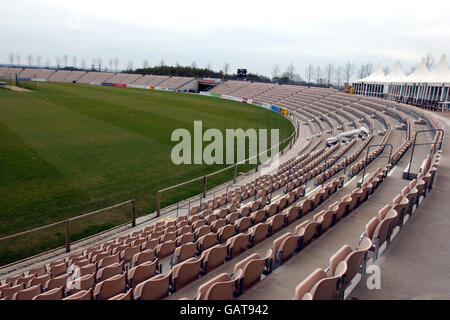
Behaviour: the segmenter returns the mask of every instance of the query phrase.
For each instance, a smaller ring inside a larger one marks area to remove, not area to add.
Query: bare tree
[[[55,59],[56,61],[57,67],[59,70],[61,62],[61,58],[60,57],[56,57]]]
[[[225,76],[229,74],[228,73],[230,65],[228,62],[225,62],[224,66],[223,67],[223,71],[225,75]]]
[[[165,61],[162,59],[161,59],[160,64],[161,68],[163,66],[165,66]]]
[[[109,70],[112,71],[113,60],[111,57],[108,61],[109,66]]]
[[[346,82],[349,83],[350,81],[350,79],[354,72],[354,64],[349,61],[345,64],[344,69],[344,73]]]
[[[302,82],[303,80],[300,74],[296,73],[295,75],[294,73],[293,81],[296,83]]]
[[[145,59],[143,61],[143,68],[146,69],[149,67],[149,61]]]
[[[305,74],[307,82],[310,83],[311,83],[312,78],[314,73],[314,66],[311,64],[309,64],[306,68],[305,70]]]
[[[191,65],[192,70],[193,69],[196,69],[197,67],[196,63],[194,60]]]
[[[75,56],[74,55],[72,59],[73,65],[73,67],[76,68],[77,64],[77,57]]]
[[[133,65],[133,61],[130,60],[127,65],[127,70],[129,71],[133,71],[134,67]]]
[[[272,79],[276,78],[278,77],[280,72],[280,68],[278,64],[274,66],[272,70]]]
[[[288,66],[286,71],[285,73],[289,80],[289,82],[293,82],[294,81],[295,73],[295,69],[292,61]]]
[[[326,78],[327,84],[329,86],[331,82],[332,76],[334,72],[334,65],[330,63],[325,66],[325,70],[324,70]]]
[[[117,56],[114,60],[115,68],[115,69],[116,74],[118,70],[119,59]]]
[[[373,72],[373,64],[372,62],[368,62],[367,64],[366,62],[366,76],[368,76],[372,74]]]
[[[37,67],[39,68],[41,63],[41,59],[42,59],[40,55],[38,55],[37,58]]]
[[[50,66],[50,62],[49,58],[47,58],[46,63],[46,67],[49,68]]]
[[[97,60],[98,64],[98,70],[101,71],[102,62],[102,58],[100,57],[96,58],[99,60]]]
[[[30,66],[31,68],[33,57],[33,56],[34,55],[30,54],[27,56],[28,66]]]
[[[391,72],[389,71],[391,71],[389,66],[386,66],[382,69],[384,74],[387,75]]]
[[[17,65],[20,65],[20,58],[21,60],[20,54],[16,54],[16,61]]]
[[[315,75],[317,84],[321,84],[322,74],[321,69],[319,65],[317,65],[315,71]]]
[[[340,66],[336,69],[335,74],[337,85],[338,89],[340,87],[340,83],[342,79],[344,71],[342,67]]]
[[[81,61],[81,65],[82,69],[85,69],[86,65],[86,62],[84,58],[82,58]]]
[[[13,65],[14,59],[14,54],[12,53],[9,54],[9,59],[10,65]]]
[[[67,67],[68,59],[69,57],[66,53],[63,57],[64,62],[64,66]]]
[[[429,71],[430,70],[431,72],[431,69],[435,66],[436,62],[436,60],[432,55],[431,53],[428,53],[426,57],[426,65]]]

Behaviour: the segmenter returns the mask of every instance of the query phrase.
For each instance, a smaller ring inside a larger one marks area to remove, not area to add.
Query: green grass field
[[[177,128],[185,128],[193,132],[193,120],[203,120],[203,129],[218,128],[224,133],[226,128],[280,128],[280,140],[289,136],[294,129],[291,123],[280,115],[262,108],[226,100],[195,95],[137,89],[65,84],[39,83],[36,92],[13,92],[3,88],[0,92],[0,237],[13,234],[102,208],[131,199],[136,199],[137,215],[143,215],[154,211],[156,207],[156,192],[161,189],[221,169],[226,165],[174,165],[170,159],[171,151],[176,142],[169,141],[172,131]],[[64,229],[0,243],[0,265],[64,244]],[[129,208],[124,213],[104,215],[97,221],[80,221],[76,227],[72,227],[72,241],[127,221],[130,217]],[[163,205],[200,193],[203,187],[201,182],[164,194]],[[233,178],[231,170],[208,181],[208,188]],[[238,170],[248,170],[251,166],[247,165]]]

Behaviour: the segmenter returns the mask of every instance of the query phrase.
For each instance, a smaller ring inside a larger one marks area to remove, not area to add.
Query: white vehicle
[[[366,127],[360,127],[359,129],[349,130],[351,131],[344,132],[336,136],[328,138],[326,142],[328,147],[335,144],[340,141],[346,142],[350,140],[355,136],[357,136],[361,138],[368,136],[370,132]]]

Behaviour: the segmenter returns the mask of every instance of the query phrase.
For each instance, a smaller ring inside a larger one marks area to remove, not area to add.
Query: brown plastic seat
[[[92,289],[88,289],[90,290],[85,290],[78,292],[63,299],[64,300],[92,300]]]
[[[120,262],[120,253],[117,253],[103,258],[99,261],[98,265],[98,269],[100,269],[111,265],[116,264]]]
[[[174,267],[171,272],[170,282],[171,286],[173,292],[180,289],[195,280],[199,278],[200,274],[201,265],[202,259],[191,258],[175,266]]]
[[[226,225],[227,223],[226,219],[222,218],[223,219],[218,219],[214,221],[211,225],[211,231],[217,233],[219,229]]]
[[[44,275],[37,277],[34,278],[29,281],[26,285],[26,287],[29,287],[37,285],[41,285],[42,289],[43,288],[46,282],[50,279],[51,279],[50,274],[44,274]]]
[[[273,259],[273,266],[275,267],[282,264],[290,258],[295,252],[299,247],[300,236],[289,233],[285,233],[284,235],[274,240],[272,250],[271,256]]]
[[[126,273],[123,274],[114,276],[99,283],[95,286],[93,293],[95,300],[106,300],[117,295],[121,293],[126,293],[127,283]]]
[[[264,222],[266,219],[266,211],[264,210],[260,210],[253,212],[250,217],[252,218],[251,224],[254,225]]]
[[[12,300],[32,300],[32,298],[42,293],[42,290],[40,285],[35,285],[35,286],[24,289],[17,292],[13,295]]]
[[[26,286],[28,282],[36,277],[33,273],[32,275],[22,277],[16,280],[15,285],[17,285],[21,283],[24,283]]]
[[[154,261],[151,261],[143,263],[127,271],[127,277],[130,289],[135,287],[140,283],[156,275],[158,269],[159,263],[158,259]]]
[[[46,270],[45,265],[43,265],[41,266],[36,268],[30,269],[28,273],[29,275],[33,275],[33,274],[37,277],[39,277],[45,274],[46,274]]]
[[[233,225],[226,225],[218,230],[218,238],[220,242],[221,243],[225,243],[232,237],[236,234],[235,226]]]
[[[170,265],[173,266],[190,258],[195,256],[197,251],[197,246],[195,243],[189,242],[191,243],[186,243],[176,248],[172,257],[171,258]]]
[[[155,276],[139,284],[134,288],[133,295],[135,300],[161,300],[169,295],[169,282],[171,277],[171,273],[166,275],[160,274]]]
[[[62,300],[64,297],[64,291],[63,287],[57,287],[59,288],[55,288],[48,291],[40,294],[32,298],[32,300]]]
[[[176,238],[175,243],[176,241],[176,246],[178,247],[184,244],[194,242],[195,240],[195,236],[193,232],[191,232],[183,234]]]
[[[205,283],[198,288],[197,295],[197,300],[232,300],[235,289],[236,283],[240,276],[240,271],[232,277],[226,273],[222,273]]]
[[[206,274],[208,272],[213,270],[224,263],[227,257],[228,247],[229,246],[225,245],[218,244],[211,248],[204,251],[203,252],[201,257],[202,263],[201,265],[202,273]]]
[[[313,201],[310,199],[305,199],[299,203],[300,213],[300,217],[304,216],[305,215],[313,209]]]
[[[133,290],[131,289],[129,289],[128,292],[119,294],[115,296],[108,299],[109,300],[134,300],[133,297]]]
[[[252,246],[253,246],[266,239],[267,235],[269,234],[269,230],[270,226],[269,223],[260,223],[248,229],[248,233],[250,236],[250,242]]]
[[[238,275],[240,272],[240,276],[236,276],[237,280],[236,285],[236,292],[241,295],[244,292],[259,281],[260,281],[262,273],[264,272],[267,261],[270,258],[268,257],[261,258],[256,252],[235,265],[233,275]]]
[[[217,234],[211,232],[199,238],[196,243],[198,254],[201,254],[203,251],[208,249],[212,247],[218,243]]]
[[[56,277],[65,274],[67,270],[67,265],[65,262],[60,264],[51,266],[49,270],[51,277]]]
[[[331,300],[338,299],[339,295],[339,290],[338,286],[342,275],[346,272],[346,265],[345,261],[341,261],[336,269],[336,276],[328,277],[325,271],[319,268],[312,273],[297,286],[295,290],[295,300]]]
[[[288,208],[283,211],[283,215],[285,216],[285,225],[288,225],[292,223],[299,218],[299,207],[294,205],[289,208]]]
[[[318,227],[319,227],[319,223],[307,220],[297,226],[295,230],[295,234],[299,235],[301,237],[300,244],[300,249],[304,248],[306,246],[311,242],[313,238],[317,233]]]
[[[113,277],[120,274],[124,271],[124,262],[122,261],[123,262],[113,264],[98,270],[96,276],[96,281],[99,283],[105,280]]]
[[[226,216],[227,223],[230,224],[234,224],[235,221],[239,219],[239,213],[235,211],[236,212],[232,212]]]
[[[321,234],[327,231],[332,225],[335,218],[335,213],[331,210],[322,210],[321,212],[317,213],[314,217],[314,221],[318,223],[319,223],[319,234]]]
[[[120,258],[125,264],[126,269],[128,269],[132,260],[135,255],[141,252],[141,250],[140,246],[136,246],[134,247],[130,247],[121,252]]]
[[[367,252],[372,246],[372,241],[366,237],[361,242],[358,249],[352,251],[351,246],[345,245],[334,254],[330,258],[328,272],[328,276],[335,276],[338,264],[342,261],[346,261],[347,267],[343,279],[344,280],[343,284],[344,288],[349,285],[354,278],[358,273],[364,274],[365,270],[365,264],[366,260]],[[342,296],[344,294],[342,291]]]
[[[243,217],[235,221],[234,225],[236,226],[236,233],[242,233],[247,231],[252,224],[252,218],[249,216],[245,217]]]
[[[92,274],[97,272],[97,265],[95,264],[89,264],[87,265],[82,267],[77,270],[74,270],[73,275],[73,276],[78,277],[83,277],[83,276]]]
[[[75,280],[73,280],[67,283],[65,287],[65,292],[66,296],[72,295],[81,291],[90,290],[88,289],[93,289],[95,285],[95,273],[91,273],[93,274],[88,274],[81,277]]]
[[[156,255],[159,259],[161,259],[169,256],[172,255],[175,250],[176,246],[175,241],[171,240],[168,241],[158,245],[155,249]]]
[[[10,283],[11,285],[15,285],[17,280],[25,276],[23,275],[25,274],[21,273],[19,274],[18,274],[14,276],[8,277],[5,282],[6,283]]]
[[[282,229],[285,223],[285,215],[282,213],[278,213],[269,218],[266,222],[270,225],[269,230],[270,235],[272,235],[276,233]]]
[[[4,288],[1,293],[1,297],[10,300],[12,300],[13,296],[18,292],[25,289],[25,285],[22,283],[18,285],[14,285],[10,287]],[[40,286],[38,285],[37,285],[33,287]]]
[[[47,291],[52,289],[61,287],[65,287],[68,279],[69,279],[69,274],[63,274],[63,275],[53,278],[47,281],[44,286],[44,291]]]
[[[159,244],[159,239],[150,239],[141,246],[142,251],[143,251],[151,249],[155,249]]]
[[[247,249],[249,245],[249,235],[247,234],[242,234],[242,233],[234,236],[229,239],[228,239],[227,243],[228,247],[228,259],[232,259],[247,250]]]
[[[164,234],[160,237],[160,241],[161,243],[171,240],[175,241],[175,240],[177,236],[175,229],[173,232],[168,232]]]
[[[211,226],[209,225],[205,225],[196,229],[194,233],[196,239],[197,239],[211,232]]]

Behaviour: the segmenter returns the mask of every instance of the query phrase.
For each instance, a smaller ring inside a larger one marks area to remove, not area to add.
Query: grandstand
[[[31,259],[3,268],[0,285],[0,299],[31,300],[65,299],[82,300],[226,299],[248,300],[289,299],[301,300],[366,298],[375,296],[367,287],[368,268],[373,265],[381,267],[383,276],[397,282],[394,276],[406,263],[412,271],[428,267],[427,276],[402,275],[404,290],[393,297],[414,298],[426,291],[432,291],[435,298],[449,298],[448,283],[438,284],[446,276],[449,253],[429,250],[446,239],[449,229],[443,204],[448,186],[446,176],[438,173],[448,170],[447,140],[442,146],[443,133],[450,125],[444,118],[409,105],[379,98],[345,94],[335,89],[331,89],[239,81],[226,81],[212,89],[211,93],[251,99],[256,103],[274,105],[288,109],[300,137],[283,150],[278,171],[261,176],[256,168],[251,174],[240,177],[237,183],[218,186],[202,201],[193,204],[185,216],[163,211],[161,218],[144,220],[136,226],[123,228],[77,244],[70,253],[56,252],[52,255]],[[178,88],[195,78],[131,75],[90,72],[78,79],[79,83],[128,81],[136,85]],[[340,130],[346,131],[363,123],[371,130],[366,139],[356,138],[327,147],[326,139]],[[48,81],[63,81],[69,75],[58,70]],[[375,298],[392,297],[392,291],[381,289]],[[443,223],[437,233],[434,221]],[[428,144],[425,148],[415,148],[415,144]],[[76,280],[80,288],[71,286]],[[73,272],[75,265],[80,272]]]
[[[194,78],[190,77],[183,77],[173,76],[169,78],[158,84],[159,87],[174,89],[174,90],[184,85],[189,82],[194,80]]]

